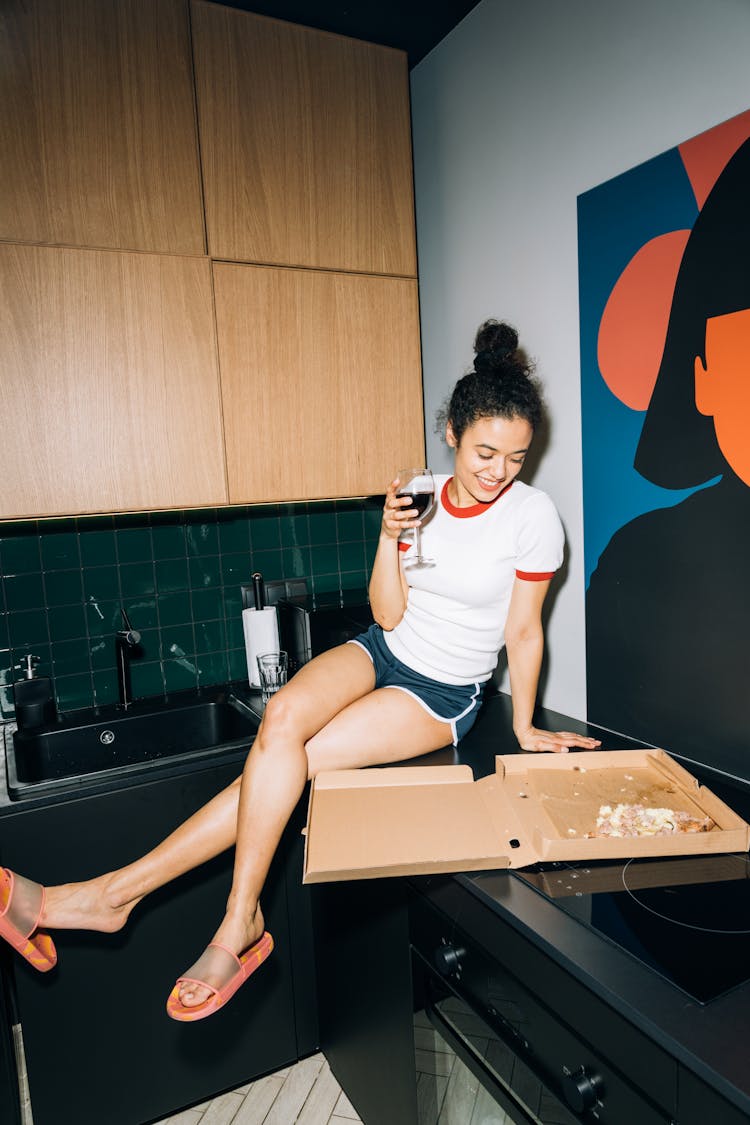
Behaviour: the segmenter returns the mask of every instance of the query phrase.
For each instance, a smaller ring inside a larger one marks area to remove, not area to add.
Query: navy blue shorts
[[[346,643],[356,644],[368,654],[373,662],[376,678],[375,688],[396,688],[411,696],[433,717],[450,725],[454,746],[466,734],[473,725],[481,707],[483,683],[477,682],[467,685],[449,685],[422,675],[407,666],[393,655],[384,640],[382,627],[374,623],[369,629]]]

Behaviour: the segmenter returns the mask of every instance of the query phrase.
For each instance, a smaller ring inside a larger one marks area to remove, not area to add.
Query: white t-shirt
[[[485,681],[492,675],[502,646],[512,591],[516,578],[528,581],[549,579],[562,563],[564,535],[559,516],[550,498],[543,492],[516,480],[492,503],[459,508],[451,504],[447,493],[448,475],[435,475],[437,504],[422,526],[422,555],[435,560],[434,568],[404,570],[410,591],[404,616],[392,631],[384,631],[384,640],[393,654],[413,670],[447,684],[466,684]],[[405,532],[398,543],[405,562],[415,553],[413,531]]]

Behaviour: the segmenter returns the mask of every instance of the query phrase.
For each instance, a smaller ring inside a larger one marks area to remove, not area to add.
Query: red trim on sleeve
[[[556,571],[548,572],[527,572],[516,570],[516,577],[526,581],[543,581],[550,580],[554,575]]]
[[[402,552],[406,552],[410,549],[412,544],[404,541],[398,541],[398,550]]]

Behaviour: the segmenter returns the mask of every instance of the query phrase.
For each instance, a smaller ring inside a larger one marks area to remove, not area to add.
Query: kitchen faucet
[[[139,645],[141,638],[140,633],[133,629],[125,609],[121,607],[121,612],[124,628],[117,631],[115,637],[118,683],[120,706],[126,710],[132,702],[131,691],[130,660],[134,649]]]

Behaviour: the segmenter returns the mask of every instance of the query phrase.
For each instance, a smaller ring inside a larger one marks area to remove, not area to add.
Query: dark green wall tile
[[[139,662],[146,663],[159,660],[161,655],[160,649],[161,643],[161,635],[160,630],[153,628],[137,629],[140,634],[140,642],[136,649],[131,650],[131,669]]]
[[[162,628],[179,623],[192,622],[192,606],[189,592],[187,590],[159,596],[159,621]]]
[[[339,566],[342,573],[348,571],[365,569],[365,562],[364,545],[362,541],[356,542],[342,542],[339,546]]]
[[[337,511],[336,517],[337,527],[337,540],[342,541],[363,540],[364,536],[364,528],[362,515],[362,511]]]
[[[4,583],[6,607],[8,611],[23,610],[31,610],[43,605],[45,600],[43,582],[41,573],[10,576],[4,579]]]
[[[195,643],[193,625],[192,624],[177,624],[166,627],[161,632],[161,658],[166,661],[168,659],[188,659],[191,663],[195,650]]]
[[[152,535],[154,558],[159,559],[181,558],[186,555],[187,547],[185,535],[185,529],[183,524],[172,524],[164,523],[152,527]]]
[[[229,676],[230,680],[247,680],[248,676],[246,650],[244,648],[233,648],[228,651]]]
[[[62,641],[53,642],[51,646],[53,671],[56,678],[63,675],[88,674],[90,668],[88,646],[79,639],[78,640]]]
[[[224,602],[223,589],[216,587],[203,589],[195,589],[191,591],[193,619],[196,623],[224,617]]]
[[[12,612],[8,614],[8,624],[10,645],[14,649],[23,648],[28,645],[49,641],[49,630],[47,614],[42,608],[23,612]]]
[[[190,523],[186,527],[187,552],[189,556],[195,556],[217,555],[219,552],[218,531],[216,523],[205,522],[201,523]]]
[[[164,663],[164,676],[167,691],[175,691],[186,690],[198,686],[198,677],[196,671],[191,668],[186,667],[178,661],[171,660]]]
[[[331,544],[336,542],[337,530],[335,509],[331,506],[330,508],[312,508],[309,515],[309,540],[311,544]]]
[[[156,587],[159,594],[189,589],[189,575],[187,559],[182,558],[155,560]]]
[[[341,574],[341,590],[360,590],[366,591],[368,580],[368,576],[365,570],[358,571],[354,571],[346,572]]]
[[[91,676],[87,675],[65,675],[55,676],[54,686],[58,709],[62,711],[77,710],[91,705],[93,690]]]
[[[80,570],[71,570],[69,571],[52,571],[47,573],[45,577],[45,585],[47,605],[63,605],[83,602],[82,574]]]
[[[140,562],[152,559],[153,553],[150,527],[133,527],[116,530],[116,542],[119,564]]]
[[[49,607],[48,614],[50,637],[57,641],[86,637],[86,625],[84,607],[80,606],[71,606]]]
[[[226,627],[227,643],[230,648],[237,647],[244,647],[244,635],[240,607],[238,606],[235,614],[231,615],[227,611],[226,622]]]
[[[285,514],[280,517],[280,534],[282,547],[288,547],[308,544],[310,539],[309,524],[307,513],[297,515]]]
[[[366,506],[363,511],[363,521],[365,537],[375,539],[379,538],[382,522],[384,498],[383,503],[376,507],[370,506]]]
[[[84,567],[92,567],[114,565],[117,560],[114,529],[97,529],[93,530],[80,531],[80,544],[81,562]]]
[[[235,585],[250,584],[253,571],[249,552],[225,554],[221,555],[221,565],[222,581],[224,585]]]
[[[94,671],[92,676],[94,691],[94,701],[96,706],[102,706],[118,702],[119,698],[117,676],[114,669]],[[160,688],[155,694],[162,692]]]
[[[164,679],[161,662],[148,662],[144,661],[140,663],[134,662],[131,666],[131,685],[133,697],[138,699],[156,696],[164,693]]]
[[[278,549],[281,544],[280,522],[278,516],[268,516],[264,517],[251,519],[250,524],[251,547],[253,552],[267,550]]]
[[[78,539],[78,535],[73,531],[57,530],[52,533],[43,533],[41,537],[41,553],[44,570],[68,569],[81,566]],[[73,521],[63,521],[69,526]],[[40,524],[40,529],[44,526]]]
[[[84,608],[88,634],[93,638],[113,636],[115,631],[121,628],[121,604],[119,598],[117,600],[89,601]]]
[[[227,655],[226,651],[218,651],[214,652],[201,654],[198,660],[198,678],[201,685],[210,685],[225,682],[230,678]]]
[[[8,649],[10,644],[9,635],[7,614],[0,611],[0,650]]]
[[[189,572],[190,584],[192,588],[202,588],[215,587],[221,585],[221,565],[219,556],[210,557],[190,557],[189,562]]]
[[[195,651],[199,654],[204,653],[226,651],[226,633],[224,620],[214,620],[212,621],[196,623],[194,628],[195,642]]]
[[[311,573],[317,576],[324,574],[338,573],[339,562],[338,559],[338,551],[336,543],[319,546],[312,546],[310,549]]]
[[[333,592],[341,588],[339,574],[337,570],[335,573],[325,574],[316,574],[313,578],[313,593],[318,594]]]
[[[309,546],[303,546],[284,549],[282,553],[283,578],[303,577],[311,573],[310,558],[310,550]]]
[[[3,575],[22,574],[41,571],[42,567],[39,537],[34,526],[33,532],[15,534],[0,539],[0,563]]]
[[[117,661],[114,635],[102,636],[104,637],[91,638],[88,644],[88,656],[90,664],[93,670],[97,671],[114,668]]]
[[[149,561],[123,565],[119,566],[121,588],[123,597],[126,601],[146,595],[153,594],[155,590],[155,580],[153,563]]]
[[[249,522],[246,515],[222,514],[220,513],[217,522],[220,552],[225,553],[243,552],[248,555],[250,547],[250,541]]]
[[[282,560],[282,555],[281,550],[253,550],[251,563],[253,572],[257,571],[261,573],[266,581],[276,580],[283,577]]]
[[[113,565],[104,566],[94,566],[83,570],[82,574],[85,600],[99,602],[109,600],[120,600],[119,572],[117,567]]]

